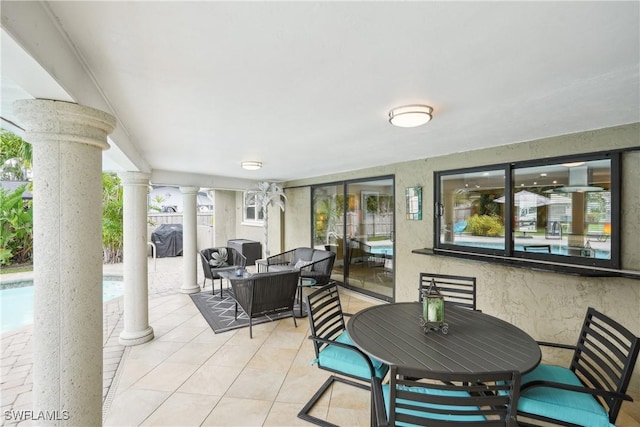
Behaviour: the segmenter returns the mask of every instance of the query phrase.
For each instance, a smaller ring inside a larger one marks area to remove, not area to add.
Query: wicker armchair
[[[267,271],[283,271],[300,270],[300,276],[306,278],[311,278],[315,279],[318,285],[328,284],[331,278],[331,274],[335,260],[336,254],[330,251],[301,247],[272,256],[267,259]]]
[[[295,327],[297,327],[295,316],[293,316],[293,310],[295,297],[299,281],[299,270],[294,271],[257,273],[250,276],[244,279],[234,279],[230,280],[232,288],[234,292],[236,302],[235,307],[235,317],[237,320],[238,305],[244,310],[249,319],[249,324],[250,338],[252,338],[252,319],[269,314],[275,314],[283,312],[291,312]]]
[[[226,247],[218,247],[204,249],[200,251],[200,256],[205,278],[203,282],[203,290],[206,286],[206,282],[207,278],[212,280],[212,294],[214,294],[214,279],[220,279],[220,296],[222,299],[222,277],[217,273],[221,271],[233,271],[238,268],[245,268],[246,264],[246,257],[234,248]]]

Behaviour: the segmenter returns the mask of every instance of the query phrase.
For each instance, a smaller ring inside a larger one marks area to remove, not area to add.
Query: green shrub
[[[23,200],[22,195],[26,189],[26,185],[18,187],[14,192],[9,192],[8,190],[0,189],[0,265],[18,264],[30,262],[32,259],[33,245],[33,217],[32,202]]]
[[[494,237],[504,235],[504,227],[499,217],[491,215],[480,215],[476,214],[469,218],[468,218],[466,231],[470,232],[472,235]]]
[[[103,263],[117,263],[122,262],[123,248],[123,194],[119,179],[116,174],[103,173],[102,177],[103,183],[102,205],[103,209],[102,220]]]

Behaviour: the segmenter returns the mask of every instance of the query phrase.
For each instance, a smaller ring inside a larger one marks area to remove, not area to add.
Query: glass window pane
[[[440,216],[440,243],[477,247],[475,248],[505,250],[504,214],[505,174],[503,169],[475,172],[470,172],[441,176],[440,183],[440,212],[436,213]]]
[[[550,254],[554,255],[604,259],[611,260],[611,243],[609,239],[611,232],[611,159],[603,159],[584,162],[567,163],[515,169],[513,175],[514,251]]]

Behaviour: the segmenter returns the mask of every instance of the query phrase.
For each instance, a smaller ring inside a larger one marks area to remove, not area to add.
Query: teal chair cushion
[[[471,415],[467,416],[461,415],[448,415],[433,413],[429,413],[416,410],[411,410],[400,408],[395,412],[402,413],[427,419],[432,419],[462,422],[471,422],[486,421],[485,417],[481,415]],[[447,396],[452,396],[469,397],[468,392],[445,390],[441,390],[418,387],[410,388],[415,392],[434,395]],[[454,408],[460,412],[460,407],[455,407],[448,405],[429,404],[424,402],[410,401],[403,399],[399,399],[398,402],[420,406],[427,408],[432,408],[443,409]],[[382,388],[387,416],[390,417],[390,384],[384,384]],[[396,426],[411,426],[412,424],[397,422]],[[469,406],[468,410],[477,410],[480,408]],[[404,385],[398,389],[408,389]]]
[[[521,393],[518,403],[518,411],[526,413],[535,414],[579,425],[595,427],[615,427],[609,423],[608,414],[603,406],[590,394],[576,392],[546,387],[533,387]],[[531,372],[522,376],[521,385],[537,380],[550,381],[572,385],[583,386],[579,379],[570,369],[558,366],[541,364]]]
[[[370,370],[360,354],[352,350],[337,346],[327,345],[320,353],[318,359],[314,362],[319,362],[320,366],[336,371],[343,372],[349,375],[368,381],[370,380]],[[376,377],[381,378],[385,375],[388,370],[388,366],[380,361],[370,358],[373,365]],[[354,346],[353,342],[344,330],[334,341],[347,344]]]

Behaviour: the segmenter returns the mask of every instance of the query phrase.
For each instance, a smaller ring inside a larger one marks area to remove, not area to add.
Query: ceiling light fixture
[[[244,161],[242,162],[241,163],[241,167],[246,170],[257,170],[261,168],[262,166],[262,162],[256,161]]]
[[[389,113],[389,122],[393,125],[399,127],[416,127],[425,124],[431,120],[432,116],[433,108],[425,105],[406,105],[408,106],[403,106],[392,109]]]

